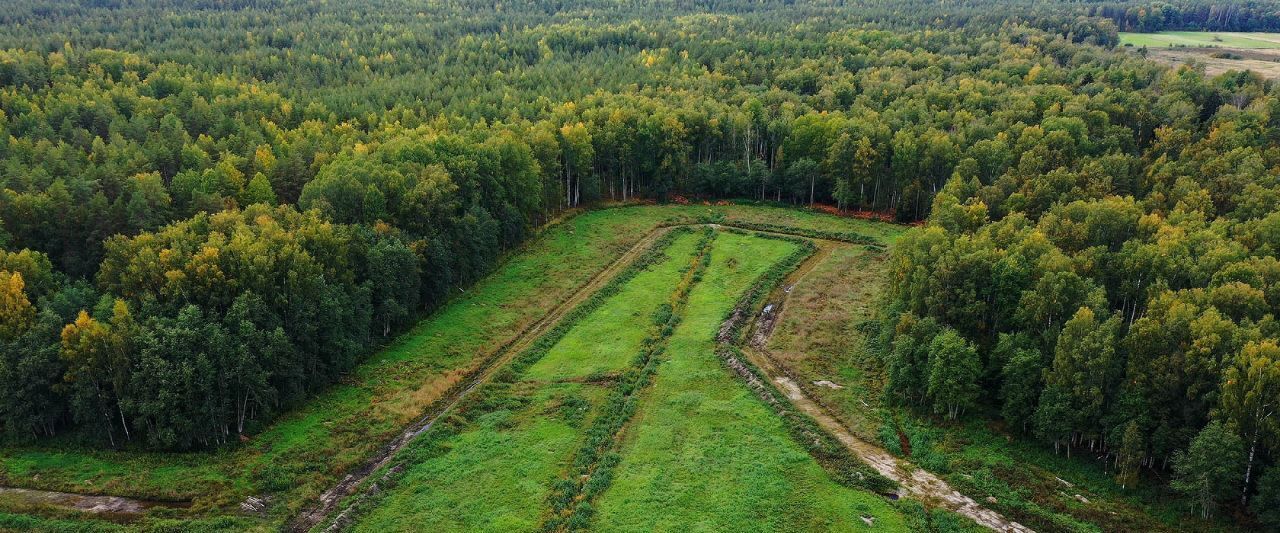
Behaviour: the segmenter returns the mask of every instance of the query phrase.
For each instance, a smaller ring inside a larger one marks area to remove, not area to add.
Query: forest
[[[1062,454],[1102,458],[1121,486],[1158,478],[1195,501],[1200,516],[1240,512],[1271,528],[1280,523],[1280,172],[1280,84],[1244,70],[1209,78],[1194,66],[1166,67],[1118,49],[1118,31],[1280,31],[1280,11],[1272,2],[971,0],[943,4],[914,0],[444,2],[229,0],[15,0],[0,15],[0,428],[5,443],[119,450],[182,451],[231,449],[335,383],[414,324],[466,292],[551,222],[606,203],[718,200],[819,208],[913,225],[893,247],[874,347],[887,370],[886,399],[897,407],[942,420],[989,419]]]

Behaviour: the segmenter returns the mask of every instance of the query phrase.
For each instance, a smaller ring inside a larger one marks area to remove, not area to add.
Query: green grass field
[[[598,531],[637,531],[687,529],[714,531],[749,523],[752,530],[794,531],[865,530],[863,516],[874,517],[875,526],[897,531],[907,527],[900,511],[880,496],[838,485],[789,435],[779,418],[722,367],[714,354],[714,333],[737,299],[767,268],[797,250],[793,243],[719,231],[711,246],[711,264],[702,280],[695,284],[659,365],[653,387],[640,393],[639,411],[623,433],[616,479],[604,492],[589,527]],[[533,531],[547,515],[550,486],[565,475],[572,448],[597,413],[600,396],[613,384],[603,377],[618,373],[640,348],[651,315],[676,287],[681,268],[695,252],[697,234],[680,235],[667,250],[667,259],[642,272],[578,323],[520,376],[514,409],[503,407],[476,417],[463,431],[446,439],[437,452],[413,466],[356,521],[358,531]],[[586,396],[574,404],[589,412],[576,421],[565,420],[565,396]]]
[[[271,496],[273,504],[266,519],[239,519],[231,529],[246,529],[246,520],[268,530],[290,517],[349,470],[358,465],[436,401],[486,356],[538,319],[659,224],[706,221],[774,224],[805,229],[861,233],[890,243],[903,229],[892,225],[781,207],[741,205],[727,206],[688,205],[615,207],[586,212],[554,226],[513,254],[493,273],[362,363],[346,380],[265,428],[242,445],[218,452],[176,454],[121,451],[87,450],[71,442],[47,442],[37,447],[14,445],[0,447],[0,485],[171,500],[195,500],[190,516],[217,516],[233,510],[246,496]],[[578,372],[577,366],[550,366],[537,370],[549,377],[565,371]],[[599,363],[604,370],[619,361]],[[0,499],[0,512],[11,509]]]
[[[524,379],[535,381],[549,381],[578,379],[616,372],[624,367],[639,350],[646,334],[650,316],[670,297],[671,289],[680,280],[680,269],[686,266],[698,243],[698,235],[686,234],[679,237],[667,251],[669,259],[641,273],[625,285],[620,293],[612,297],[578,326],[574,328],[541,359],[525,372]]]
[[[357,531],[410,531],[425,527],[435,531],[525,531],[537,529],[544,512],[546,495],[581,437],[583,426],[589,422],[607,391],[607,384],[563,382],[601,372],[619,370],[639,351],[651,316],[679,281],[682,269],[695,253],[700,236],[691,232],[678,235],[665,251],[666,258],[629,280],[622,289],[578,323],[537,362],[522,374],[519,389],[510,393],[519,403],[517,408],[504,407],[485,414],[443,445],[448,451],[409,467],[394,489],[380,498],[374,509],[360,519]]]
[[[599,404],[605,390],[594,386],[572,383],[557,383],[530,388],[524,405],[516,409],[502,409],[484,415],[474,422],[471,429],[447,441],[445,454],[411,467],[395,488],[383,497],[372,511],[360,518],[354,530],[372,532],[403,531],[537,531],[545,507],[544,500],[550,485],[580,438],[580,427],[589,420],[577,419],[560,406],[581,404],[593,407]]]
[[[1265,49],[1280,48],[1280,33],[1199,32],[1187,31],[1170,31],[1155,33],[1138,33],[1120,32],[1120,45],[1145,46],[1149,48],[1176,46],[1199,47],[1216,47],[1250,49]]]
[[[721,234],[713,246],[711,267],[703,281],[692,289],[684,321],[676,329],[654,383],[625,435],[614,483],[598,501],[597,531],[819,531],[868,529],[861,515],[875,516],[876,529],[904,530],[903,517],[886,500],[876,495],[840,486],[789,436],[780,419],[723,368],[714,352],[716,330],[736,299],[771,264],[793,251],[794,244],[733,234]]]

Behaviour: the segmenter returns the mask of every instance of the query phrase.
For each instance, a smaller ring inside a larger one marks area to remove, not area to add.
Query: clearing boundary
[[[826,408],[808,398],[801,388],[771,356],[764,347],[775,323],[782,312],[791,287],[806,275],[837,246],[859,245],[883,248],[883,244],[862,236],[824,233],[770,225],[722,223],[667,224],[655,228],[542,317],[481,361],[462,382],[361,466],[351,471],[285,527],[292,532],[308,531],[323,523],[332,522],[333,526],[342,527],[341,517],[351,506],[334,515],[341,502],[356,492],[372,475],[388,466],[397,453],[463,400],[469,393],[489,379],[551,329],[580,304],[605,286],[660,238],[676,227],[725,227],[765,234],[804,238],[816,244],[817,251],[798,265],[776,286],[755,289],[769,292],[768,297],[745,311],[755,314],[754,307],[769,308],[753,321],[749,333],[736,343],[722,337],[721,343],[728,345],[741,344],[747,365],[728,354],[730,367],[743,367],[733,374],[753,385],[751,376],[757,373],[779,390],[789,403],[812,419],[856,456],[884,476],[898,483],[911,495],[971,519],[981,525],[997,531],[1028,533],[1033,530],[1006,518],[950,487],[945,481],[857,437],[827,412]],[[79,506],[81,511],[129,515],[143,513],[156,503],[138,499],[112,497],[113,506]],[[55,505],[90,496],[22,489]],[[735,312],[725,323],[722,332],[735,329],[745,313]],[[1,486],[0,490],[19,490]],[[759,394],[764,393],[756,387],[751,387]],[[63,507],[78,508],[73,503]]]

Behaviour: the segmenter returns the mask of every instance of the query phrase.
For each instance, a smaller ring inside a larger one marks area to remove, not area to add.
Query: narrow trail
[[[142,513],[152,508],[187,508],[190,502],[170,502],[143,500],[123,497],[87,495],[53,491],[0,487],[0,496],[37,506],[57,506],[94,514],[125,518]]]
[[[479,385],[487,381],[498,371],[554,326],[567,314],[605,285],[643,253],[660,237],[670,231],[671,227],[660,227],[644,236],[629,249],[558,304],[549,312],[483,361],[467,380],[466,385],[457,392],[437,402],[437,406],[405,430],[362,466],[348,474],[334,486],[320,495],[319,500],[292,521],[286,529],[296,532],[308,531],[329,520],[343,499],[353,494],[358,487],[377,471],[389,464],[398,452],[418,436],[431,428],[436,421],[449,412]],[[347,505],[335,519],[333,529],[340,529],[345,515],[351,510],[352,505]]]
[[[766,302],[765,309],[753,324],[747,343],[742,348],[744,354],[786,397],[796,408],[810,417],[855,455],[882,475],[899,483],[905,493],[917,499],[946,508],[992,530],[1005,532],[1032,533],[1032,529],[1008,519],[956,490],[939,477],[891,454],[882,448],[857,437],[824,407],[807,396],[801,387],[781,363],[777,362],[767,348],[768,341],[776,324],[785,310],[785,304],[793,288],[837,247],[848,244],[829,241],[814,240],[818,247],[817,251],[798,266],[770,295]]]

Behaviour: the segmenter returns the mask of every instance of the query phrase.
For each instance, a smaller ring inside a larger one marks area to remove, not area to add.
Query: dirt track
[[[0,495],[32,505],[63,507],[94,514],[125,517],[142,513],[149,509],[160,507],[183,508],[190,504],[183,502],[165,502],[141,500],[123,497],[86,495],[62,492],[0,487]]]
[[[769,313],[761,316],[754,322],[743,353],[787,398],[795,407],[810,417],[854,454],[881,474],[899,483],[905,492],[916,499],[946,508],[992,530],[1008,532],[1031,533],[1031,529],[1005,517],[957,491],[935,475],[899,459],[877,445],[859,439],[823,407],[809,398],[783,367],[772,358],[766,347],[768,339],[786,307],[786,301],[793,287],[826,258],[835,247],[848,245],[844,243],[815,240],[819,249],[798,266],[771,294],[766,303]]]

